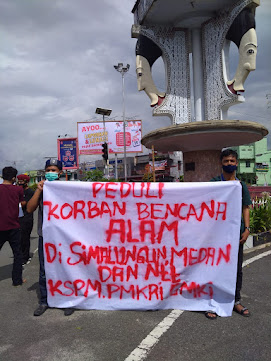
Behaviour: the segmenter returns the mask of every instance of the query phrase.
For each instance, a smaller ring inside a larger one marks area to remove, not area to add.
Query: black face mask
[[[24,182],[23,184],[17,184],[20,186],[24,188],[27,186]]]
[[[235,165],[223,165],[222,167],[225,172],[228,173],[232,173],[237,170],[237,166]]]

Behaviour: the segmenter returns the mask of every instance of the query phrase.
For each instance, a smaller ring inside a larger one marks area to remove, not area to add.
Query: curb
[[[252,252],[254,252],[258,250],[265,249],[263,248],[269,247],[271,246],[271,242],[267,242],[269,243],[262,244],[258,246],[247,249],[243,251],[244,254],[248,254]]]

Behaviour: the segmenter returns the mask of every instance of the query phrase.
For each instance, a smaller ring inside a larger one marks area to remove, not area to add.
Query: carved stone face
[[[147,59],[140,55],[136,55],[136,68],[137,78],[138,90],[140,91],[144,90],[148,96],[151,100],[151,106],[155,106],[158,102],[159,101],[159,97],[164,97],[165,93],[159,91],[156,87],[154,83],[152,78],[151,69],[149,63]]]
[[[250,72],[256,69],[257,42],[257,38],[255,29],[251,28],[244,34],[241,40],[239,48],[239,63],[235,75],[233,79],[226,83],[231,86],[235,92],[244,92],[244,83],[246,79]]]
[[[143,57],[138,55],[137,57],[136,55],[136,69],[137,79],[138,91],[141,91],[145,89],[145,82],[146,76],[144,76],[144,71],[143,67],[142,60]],[[146,73],[146,68],[145,71]]]

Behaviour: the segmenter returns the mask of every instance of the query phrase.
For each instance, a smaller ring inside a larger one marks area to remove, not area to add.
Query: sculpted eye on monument
[[[138,90],[140,91],[144,90],[150,99],[151,101],[151,106],[159,105],[162,103],[162,99],[165,97],[165,93],[159,91],[155,85],[152,77],[151,68],[153,64],[162,54],[161,49],[151,40],[145,36],[140,35],[137,42],[136,49],[136,67]]]
[[[255,28],[255,16],[253,10],[249,8],[245,8],[235,19],[228,32],[225,39],[233,41],[239,49],[239,61],[237,69],[233,79],[228,81],[227,82],[228,87],[232,93],[244,92],[244,83],[250,71],[256,70],[257,41],[257,38]]]

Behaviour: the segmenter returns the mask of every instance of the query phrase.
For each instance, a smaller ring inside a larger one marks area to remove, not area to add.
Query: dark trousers
[[[21,285],[22,283],[22,253],[21,246],[20,233],[20,229],[12,229],[10,230],[4,231],[0,231],[0,250],[1,250],[5,242],[8,241],[12,250],[14,258],[13,264],[12,277],[13,284],[14,286]]]
[[[240,244],[239,247],[238,257],[237,272],[236,290],[235,297],[235,302],[237,302],[241,300],[241,296],[240,292],[242,287],[242,278],[243,274],[242,270],[243,256],[243,245]]]
[[[23,263],[26,263],[30,257],[30,236],[32,231],[33,225],[33,221],[28,221],[20,220],[21,234],[22,255],[22,259]]]
[[[39,236],[39,242],[38,249],[40,266],[39,277],[40,298],[40,304],[47,304],[47,296],[46,279],[44,263],[43,241],[43,236]]]

